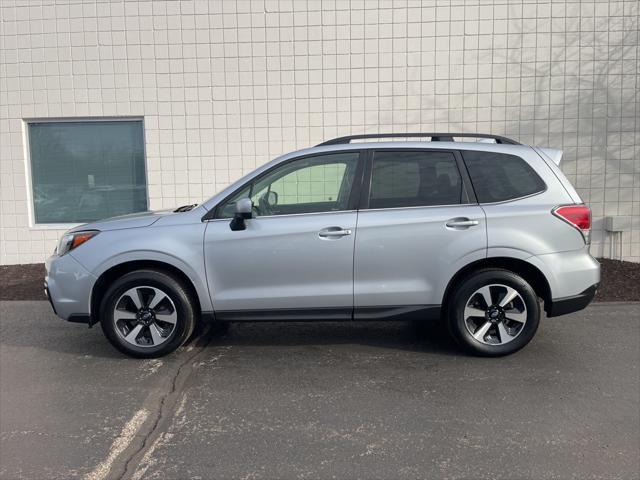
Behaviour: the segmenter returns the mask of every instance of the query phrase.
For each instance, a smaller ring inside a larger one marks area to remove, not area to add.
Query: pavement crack
[[[151,425],[137,436],[142,439],[138,446],[124,452],[124,457],[117,464],[122,467],[120,472],[115,472],[111,478],[119,480],[130,478],[135,474],[139,463],[154,446],[159,439],[163,438],[165,429],[169,426],[178,400],[187,381],[197,365],[197,358],[207,352],[207,347],[215,334],[219,329],[215,326],[209,325],[200,337],[187,348],[188,355],[178,366],[170,381],[170,385],[168,391],[161,395],[158,406],[152,409],[149,418],[154,417]]]

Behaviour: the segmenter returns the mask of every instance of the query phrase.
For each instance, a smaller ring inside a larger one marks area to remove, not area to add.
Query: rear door
[[[441,303],[445,288],[452,275],[463,265],[486,256],[487,237],[484,212],[475,201],[467,174],[458,152],[438,149],[380,149],[370,153],[367,163],[356,235],[354,265],[354,313],[356,319],[372,318],[412,312],[423,315],[423,310],[435,310]]]

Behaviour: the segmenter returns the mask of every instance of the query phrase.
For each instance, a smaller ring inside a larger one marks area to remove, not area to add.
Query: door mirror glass
[[[232,231],[245,230],[246,228],[246,224],[245,220],[251,219],[252,215],[253,203],[250,198],[242,198],[236,202],[235,207],[235,213],[234,217],[230,223],[230,227]]]

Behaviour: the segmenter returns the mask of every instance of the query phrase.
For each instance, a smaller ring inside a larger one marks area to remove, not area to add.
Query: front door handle
[[[324,238],[337,238],[345,236],[351,235],[352,231],[351,229],[344,229],[340,227],[329,227],[322,230],[318,233],[319,237]]]
[[[472,220],[468,218],[464,217],[456,218],[451,219],[446,222],[446,226],[450,228],[468,228],[479,224],[479,220]]]

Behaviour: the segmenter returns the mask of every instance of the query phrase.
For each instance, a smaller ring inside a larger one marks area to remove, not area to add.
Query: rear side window
[[[370,195],[369,202],[369,208],[390,208],[420,206],[451,205],[469,202],[466,193],[453,153],[447,152],[413,151],[376,151],[373,160]]]
[[[463,157],[471,178],[474,189],[479,203],[486,203],[506,201],[530,195],[544,191],[546,187],[543,181],[525,160],[517,156],[507,154],[478,151],[462,151]]]

